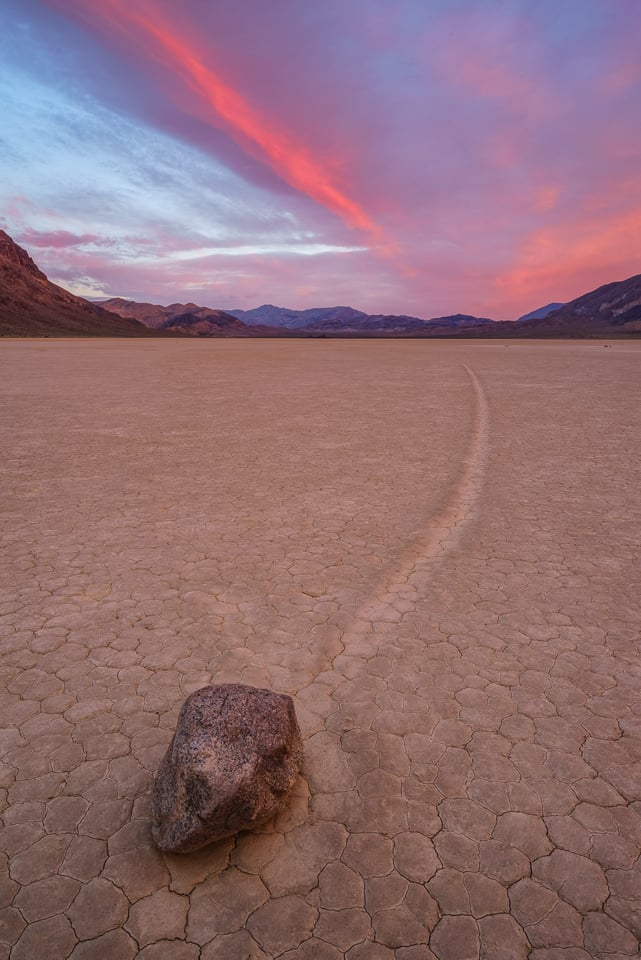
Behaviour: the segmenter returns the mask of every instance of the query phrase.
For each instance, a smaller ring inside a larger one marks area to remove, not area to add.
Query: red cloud
[[[131,35],[132,31],[146,52],[185,84],[191,95],[187,103],[181,101],[181,107],[214,127],[222,127],[245,152],[259,156],[287,183],[338,215],[350,226],[365,231],[378,241],[382,241],[382,230],[356,201],[350,198],[334,180],[331,172],[302,144],[267,120],[237,91],[206,65],[204,56],[182,35],[176,16],[170,23],[153,0],[135,7],[124,0],[103,0],[100,4],[94,3],[92,14],[108,22],[111,29]],[[49,0],[57,7],[56,0]]]

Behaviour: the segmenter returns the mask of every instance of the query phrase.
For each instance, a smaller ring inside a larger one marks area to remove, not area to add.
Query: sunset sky
[[[294,308],[346,304],[373,313],[405,313],[427,318],[457,312],[510,320],[551,300],[565,301],[610,281],[641,273],[641,0],[132,0],[2,0],[0,12],[0,225],[27,249],[52,280],[84,296],[122,296],[162,303],[188,300],[213,307],[246,309],[267,302]]]

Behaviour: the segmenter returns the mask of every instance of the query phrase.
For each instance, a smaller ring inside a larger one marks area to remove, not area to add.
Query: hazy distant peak
[[[543,319],[549,314],[565,305],[563,302],[551,302],[526,314],[519,317],[516,322],[520,322],[537,319]]]

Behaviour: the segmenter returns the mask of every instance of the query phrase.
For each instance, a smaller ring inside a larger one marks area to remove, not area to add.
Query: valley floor
[[[584,960],[638,956],[641,927],[641,599],[641,342],[600,342],[286,341],[15,341],[0,343],[1,523],[5,571],[0,589],[0,806],[3,810],[0,880],[1,956],[165,960],[258,958],[380,960]],[[306,762],[288,811],[266,826],[187,856],[162,856],[151,843],[149,789],[185,696],[207,683],[226,680],[265,686],[293,695],[305,741]]]

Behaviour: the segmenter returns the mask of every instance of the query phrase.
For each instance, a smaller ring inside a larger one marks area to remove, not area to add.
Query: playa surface
[[[7,341],[0,345],[3,573],[0,602],[1,802],[4,819],[0,848],[1,956],[165,960],[260,960],[433,960],[586,960],[637,956],[641,927],[641,676],[639,562],[641,527],[641,343],[465,343],[414,341],[134,341]],[[269,825],[186,856],[160,855],[150,840],[150,786],[186,695],[206,684],[225,680],[269,687],[293,695],[305,740],[307,761],[287,812]]]

